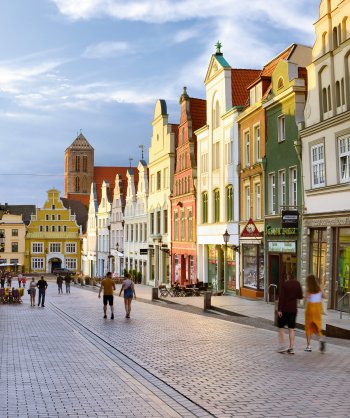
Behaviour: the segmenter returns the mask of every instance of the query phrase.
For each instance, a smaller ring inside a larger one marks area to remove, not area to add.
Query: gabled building
[[[216,53],[212,55],[205,79],[206,95],[206,124],[195,132],[197,139],[197,168],[198,172],[197,193],[197,231],[198,253],[198,279],[217,291],[235,291],[239,277],[239,258],[236,250],[239,245],[239,230],[238,226],[239,216],[238,206],[239,200],[239,188],[237,168],[239,157],[238,128],[236,120],[240,111],[247,101],[248,95],[247,87],[258,77],[260,71],[254,70],[232,69],[224,57],[220,49],[221,45],[218,42]],[[226,247],[223,236],[226,232],[230,235]]]
[[[123,220],[125,204],[125,199],[123,191],[123,185],[122,180],[119,174],[117,174],[115,180],[115,185],[113,195],[113,199],[112,203],[110,220],[111,248],[110,252],[112,257],[111,262],[112,262],[111,271],[118,276],[122,276],[124,267],[124,218]]]
[[[108,271],[112,271],[110,249],[111,245],[110,240],[110,226],[111,206],[110,189],[108,181],[103,181],[102,185],[101,194],[101,199],[98,207],[97,216],[97,277],[104,277]]]
[[[300,131],[302,154],[302,164],[304,184],[303,242],[301,255],[302,263],[301,274],[304,279],[311,272],[319,278],[327,294],[326,305],[333,310],[341,307],[340,299],[344,298],[344,305],[347,309],[348,298],[343,296],[350,290],[350,117],[350,2],[338,0],[328,1],[324,0],[320,2],[319,18],[315,24],[316,39],[312,52],[312,63],[307,67],[308,81],[308,96],[305,109],[305,127]]]
[[[97,225],[97,219],[98,205],[96,187],[95,183],[92,183],[90,187],[90,194],[88,214],[88,219],[87,224],[86,233],[83,239],[82,263],[83,265],[83,274],[90,277],[95,277],[97,274],[97,256],[98,252]]]
[[[25,246],[26,226],[22,218],[22,215],[18,215],[0,211],[0,269],[17,272],[18,271],[24,271],[25,251]]]
[[[124,243],[124,253],[125,269],[132,273],[137,272],[143,284],[147,282],[147,257],[148,253],[147,234],[147,217],[148,179],[147,166],[145,161],[141,160],[138,165],[138,170],[139,178],[137,190],[136,190],[134,170],[130,169],[127,173],[127,179],[128,183],[124,217],[125,224],[124,225],[125,236]]]
[[[148,203],[148,256],[147,263],[149,271],[147,276],[149,283],[157,286],[162,283],[170,283],[170,259],[171,229],[170,220],[171,205],[169,199],[173,185],[173,178],[175,166],[175,150],[177,143],[178,126],[174,124],[168,124],[167,106],[165,100],[158,100],[155,105],[154,118],[152,123],[153,129],[150,148],[149,146],[149,173],[150,185]]]
[[[31,215],[31,220],[27,228],[25,260],[25,270],[29,272],[44,273],[50,273],[56,268],[66,268],[78,272],[81,270],[81,239],[82,227],[78,225],[75,214],[69,209],[65,208],[60,198],[60,192],[55,189],[51,189],[47,192],[48,196],[46,201],[41,209],[37,208],[35,215]]]
[[[290,59],[279,60],[271,76],[271,83],[267,97],[263,104],[266,117],[266,139],[264,165],[265,175],[264,181],[265,199],[265,225],[264,238],[266,278],[266,288],[270,291],[270,301],[275,291],[279,292],[280,288],[288,273],[300,280],[301,240],[301,215],[298,223],[299,214],[303,212],[302,197],[303,192],[302,185],[300,148],[298,144],[298,127],[304,120],[304,112],[307,90],[306,66],[311,63],[311,48],[296,45],[294,53]],[[296,221],[292,222],[294,215]]]
[[[173,190],[171,196],[171,222],[172,234],[171,249],[172,271],[171,273],[172,283],[178,282],[182,285],[194,283],[197,278],[197,256],[196,223],[197,217],[196,208],[197,160],[197,139],[194,131],[206,124],[206,104],[205,100],[198,99],[189,97],[185,88],[180,98],[181,114],[180,119],[178,141],[175,153],[175,169],[173,186]]]

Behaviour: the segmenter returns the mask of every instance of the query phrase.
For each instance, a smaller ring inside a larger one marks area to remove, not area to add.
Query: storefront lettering
[[[297,235],[298,233],[298,229],[296,228],[272,228],[268,226],[267,225],[266,231],[266,235],[272,236],[289,235]]]

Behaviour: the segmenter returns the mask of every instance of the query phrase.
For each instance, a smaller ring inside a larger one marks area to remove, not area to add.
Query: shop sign
[[[261,236],[262,236],[252,219],[250,218],[247,223],[242,232],[240,236],[248,238],[253,237],[261,238]]]
[[[148,249],[142,249],[142,248],[139,250],[141,256],[142,255],[147,255],[148,253]]]
[[[290,235],[297,235],[298,233],[298,228],[274,228],[270,226],[267,226],[266,229],[266,235],[271,236]]]
[[[268,244],[268,251],[271,252],[293,253],[296,253],[296,242],[294,241],[276,242],[278,241],[269,241]]]
[[[299,212],[296,210],[283,210],[282,213],[282,228],[298,228],[298,226]]]

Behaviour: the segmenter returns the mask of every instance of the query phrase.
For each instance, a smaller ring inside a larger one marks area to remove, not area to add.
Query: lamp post
[[[224,253],[224,295],[227,291],[227,247],[230,237],[230,235],[226,229],[225,233],[223,234],[223,238],[225,246]]]

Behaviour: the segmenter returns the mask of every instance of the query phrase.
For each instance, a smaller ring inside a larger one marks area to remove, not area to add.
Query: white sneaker
[[[276,351],[279,353],[284,353],[288,351],[288,348],[284,346],[282,346]]]
[[[303,350],[307,352],[312,352],[312,350],[311,346],[308,346]]]

